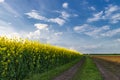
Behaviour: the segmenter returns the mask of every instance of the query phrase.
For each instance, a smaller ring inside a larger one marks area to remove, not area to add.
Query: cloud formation
[[[66,2],[62,4],[63,9],[64,8],[68,8],[68,3]]]
[[[53,18],[48,18],[40,15],[36,10],[33,10],[30,12],[24,14],[28,16],[28,18],[31,18],[44,21],[47,22],[57,23],[57,24],[61,26],[64,25],[65,21],[65,20],[59,17]],[[64,15],[66,17],[67,17],[65,13]]]
[[[97,13],[93,14],[93,17],[87,19],[87,22],[93,22],[102,20],[106,20],[110,22],[108,23],[114,24],[119,22],[120,20],[120,10],[119,6],[115,5],[110,5],[103,10]]]
[[[99,27],[92,26],[87,24],[84,24],[80,26],[76,26],[73,28],[75,32],[82,34],[84,34],[88,36],[90,36],[96,38],[101,37],[101,34],[109,30],[111,28],[107,25]]]
[[[35,26],[35,27],[40,30],[45,29],[49,26],[46,24],[37,23],[33,25]]]

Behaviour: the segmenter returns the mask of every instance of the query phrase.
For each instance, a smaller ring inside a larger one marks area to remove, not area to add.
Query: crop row
[[[64,49],[66,48],[55,47],[57,46],[52,46],[49,44],[42,44],[37,41],[32,41],[20,39],[9,39],[5,37],[0,37],[0,80],[22,80],[27,76],[30,74],[38,73],[42,73],[46,71],[54,68],[65,64],[70,62],[80,57],[81,57],[79,53],[75,51]]]

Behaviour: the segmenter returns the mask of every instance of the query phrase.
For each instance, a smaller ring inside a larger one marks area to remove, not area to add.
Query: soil
[[[102,75],[104,80],[120,80],[120,71],[119,73],[120,69],[120,64],[118,67],[117,63],[114,63],[103,60],[94,58],[95,59],[93,59],[98,68]],[[115,66],[115,64],[116,64],[116,65]]]
[[[84,62],[85,59],[83,57],[80,61],[68,70],[60,74],[60,75],[53,79],[54,80],[71,80],[72,78],[80,67]]]

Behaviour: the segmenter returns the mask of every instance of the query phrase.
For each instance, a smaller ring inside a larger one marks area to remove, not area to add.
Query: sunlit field
[[[109,55],[103,56],[105,55],[100,55],[98,56],[93,56],[97,58],[98,58],[109,61],[113,62],[120,63],[120,55]]]
[[[21,80],[27,76],[27,75],[35,73],[42,73],[46,71],[50,70],[57,67],[71,62],[72,61],[76,60],[76,59],[81,57],[80,53],[77,52],[72,50],[67,50],[67,49],[54,46],[53,46],[49,44],[42,44],[37,41],[33,41],[20,39],[9,39],[5,37],[0,37],[0,80]]]

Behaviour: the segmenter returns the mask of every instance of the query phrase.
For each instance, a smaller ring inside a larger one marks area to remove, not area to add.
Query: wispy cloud
[[[93,17],[87,19],[87,22],[93,22],[101,20],[106,20],[110,22],[108,23],[115,24],[113,23],[118,23],[120,20],[120,12],[119,14],[120,10],[119,6],[115,5],[110,5],[103,10],[97,13],[93,14]]]
[[[78,17],[78,15],[77,14],[68,12],[63,10],[64,11],[54,11],[60,14],[60,16],[59,17],[65,20],[69,20],[69,18],[74,17]]]
[[[92,18],[88,18],[87,21],[87,22],[91,22],[98,21],[101,19],[102,19],[103,15],[103,11],[99,12],[95,14],[94,13]]]
[[[10,14],[14,15],[14,18],[16,16],[17,17],[21,15],[7,3],[3,0],[1,0],[0,4],[1,2],[2,4],[1,3],[1,7],[5,10]],[[6,12],[5,14],[7,14]],[[2,2],[2,1],[3,1],[4,2]]]
[[[40,15],[36,10],[32,10],[31,12],[26,13],[24,13],[30,17],[28,18],[31,18],[41,20],[47,21],[47,18],[45,17]]]
[[[118,11],[120,9],[119,6],[115,5],[109,5],[109,6],[105,8],[105,15],[106,17],[111,15],[112,14],[114,13],[112,12]]]
[[[97,9],[93,6],[87,8],[90,8],[88,9],[95,11]]]
[[[61,27],[65,22],[66,21],[60,18],[51,18],[47,21],[49,22],[53,22],[59,24]]]
[[[70,16],[71,15],[64,11],[61,12],[61,17],[64,19],[68,19]]]
[[[68,8],[68,3],[66,2],[62,4],[63,9],[64,8]]]
[[[28,17],[29,18],[37,19],[38,20],[42,20],[46,22],[50,22],[59,24],[61,27],[65,22],[65,20],[60,18],[59,16],[55,18],[48,18],[40,15],[36,10],[32,10],[31,12],[25,13]],[[65,14],[63,15],[66,17],[69,17],[65,15],[67,14]]]
[[[120,28],[116,29],[114,29],[106,32],[102,34],[101,35],[105,37],[111,37],[118,34],[119,32],[120,34]]]
[[[108,25],[103,26],[99,28],[97,27],[92,26],[87,24],[84,24],[80,26],[75,26],[74,29],[75,32],[83,34],[96,38],[101,37],[101,34],[109,30],[110,29]]]

